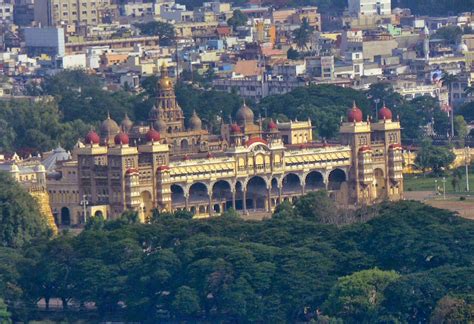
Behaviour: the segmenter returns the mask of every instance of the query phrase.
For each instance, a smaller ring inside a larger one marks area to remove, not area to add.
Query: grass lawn
[[[424,175],[421,174],[417,175],[404,175],[404,191],[435,191],[435,180],[437,180],[437,186],[442,193],[443,188],[443,183],[442,181],[443,177],[436,177],[432,175]],[[460,193],[458,194],[466,193],[465,189],[466,187],[466,180],[464,175],[462,179],[459,184],[461,191],[453,191],[452,181],[453,177],[450,175],[446,175],[446,193]],[[470,193],[474,193],[474,174],[470,173],[469,176]]]

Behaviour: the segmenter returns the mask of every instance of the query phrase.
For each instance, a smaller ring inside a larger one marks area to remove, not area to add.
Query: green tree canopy
[[[368,323],[372,322],[377,318],[380,306],[384,300],[383,290],[390,284],[400,278],[400,275],[393,271],[383,271],[376,268],[374,269],[360,271],[344,277],[339,278],[337,282],[332,288],[328,298],[325,303],[324,308],[332,315],[343,319],[348,323]]]
[[[145,23],[139,23],[134,25],[139,28],[142,34],[149,36],[160,36],[159,44],[162,46],[169,46],[173,44],[175,36],[175,30],[173,25],[165,22],[157,21],[152,21]]]
[[[33,197],[28,194],[10,175],[4,172],[0,172],[0,245],[8,247],[20,247],[34,239],[48,235],[48,231],[46,221],[41,215],[37,204]]]
[[[454,153],[450,149],[445,147],[437,146],[432,145],[430,140],[423,141],[419,151],[418,152],[416,157],[415,162],[424,172],[430,168],[435,174],[439,174],[443,170],[447,169],[450,164],[454,161],[455,157]]]
[[[227,23],[228,25],[233,27],[234,29],[240,26],[245,26],[248,20],[248,16],[243,13],[242,11],[237,9],[238,10],[234,10],[233,13],[232,17],[228,19]]]

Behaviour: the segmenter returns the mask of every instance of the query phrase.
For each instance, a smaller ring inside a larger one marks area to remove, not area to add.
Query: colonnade
[[[213,182],[176,183],[172,185],[172,210],[188,210],[195,214],[206,215],[220,214],[231,207],[236,210],[245,214],[252,211],[271,212],[279,204],[285,200],[291,201],[309,192],[324,189],[332,191],[339,190],[341,183],[347,180],[346,170],[335,169],[328,172],[313,171],[306,173],[288,173],[279,177],[269,177],[257,175],[252,177],[224,179]]]

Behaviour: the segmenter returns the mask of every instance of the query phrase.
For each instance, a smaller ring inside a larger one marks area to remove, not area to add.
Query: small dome
[[[145,137],[147,142],[158,142],[160,139],[160,133],[152,128],[149,128],[151,129],[147,132]]]
[[[277,131],[278,129],[278,125],[272,120],[271,120],[268,125],[268,129],[271,131]]]
[[[381,120],[392,120],[392,113],[390,109],[384,105],[382,109],[381,108],[378,114],[378,119]]]
[[[104,137],[117,134],[120,132],[120,129],[118,125],[114,120],[110,118],[110,115],[108,115],[107,119],[103,121],[100,127],[100,131],[102,136]]]
[[[128,114],[125,114],[125,118],[123,119],[121,123],[121,127],[124,132],[129,133],[131,129],[133,126],[133,122],[129,119]]]
[[[99,135],[96,132],[91,130],[86,136],[85,139],[85,143],[90,145],[93,144],[99,144],[100,140],[100,139]]]
[[[202,129],[202,123],[201,119],[200,119],[195,111],[193,111],[193,114],[189,121],[189,126],[190,130],[197,131]]]
[[[235,124],[232,124],[230,128],[232,133],[241,133],[241,129],[239,125],[238,127],[238,125],[234,123]]]
[[[236,119],[238,124],[252,124],[254,121],[254,115],[253,111],[244,103],[239,109],[236,114]]]
[[[355,101],[353,102],[353,106],[348,112],[348,113],[347,117],[349,122],[361,122],[363,118],[363,116],[362,112],[356,105]]]
[[[163,119],[159,118],[161,119],[157,119],[153,124],[153,128],[159,132],[164,133],[162,132],[166,132],[166,128],[167,128],[166,122]]]
[[[129,143],[129,137],[126,133],[122,132],[121,132],[115,136],[114,141],[116,145],[128,145]]]

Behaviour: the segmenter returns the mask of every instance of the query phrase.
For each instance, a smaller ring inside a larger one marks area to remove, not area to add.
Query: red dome
[[[348,113],[347,117],[349,122],[361,122],[363,118],[363,115],[361,110],[356,106],[355,102],[354,100],[353,106],[348,112]]]
[[[121,132],[115,136],[114,141],[116,145],[128,145],[129,143],[129,136],[125,133]]]
[[[360,148],[359,151],[359,152],[363,153],[372,151],[372,149],[368,146],[364,146]]]
[[[391,110],[384,105],[384,107],[379,111],[378,116],[379,120],[392,120],[392,114]]]
[[[240,125],[239,127],[237,124],[232,124],[231,127],[231,132],[234,133],[240,133],[241,131]]]
[[[149,142],[157,142],[159,141],[161,137],[159,132],[151,128],[150,129],[146,134],[146,141]]]
[[[271,120],[268,125],[268,127],[271,131],[272,130],[278,129],[278,127],[276,123],[272,120]]]
[[[98,134],[94,131],[91,130],[86,136],[85,139],[85,143],[88,144],[99,144],[100,140],[100,138]]]

